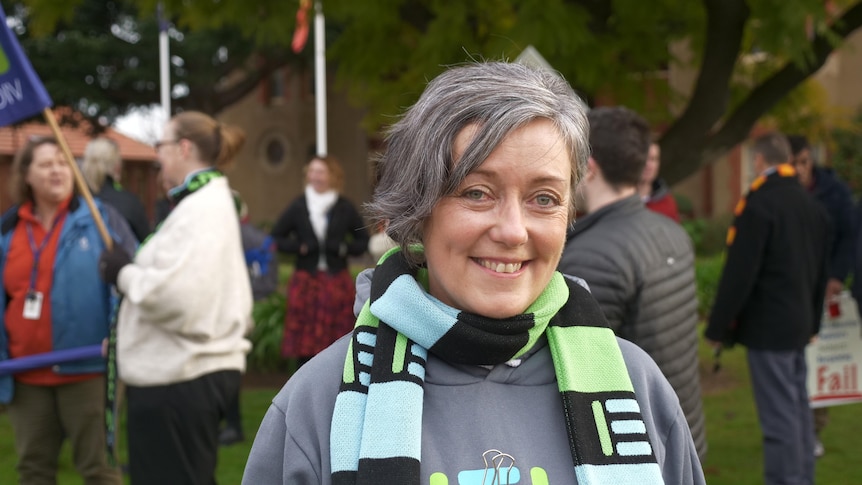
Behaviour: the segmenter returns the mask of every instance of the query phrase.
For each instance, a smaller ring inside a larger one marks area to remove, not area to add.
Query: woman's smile
[[[507,262],[485,259],[473,258],[476,262],[485,268],[497,273],[515,273],[521,270],[522,266],[526,263],[522,262]]]

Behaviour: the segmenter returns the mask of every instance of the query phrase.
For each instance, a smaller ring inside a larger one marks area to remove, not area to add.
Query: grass
[[[759,429],[749,383],[744,348],[735,348],[722,354],[722,369],[717,373],[711,373],[712,357],[705,344],[700,345],[709,452],[704,467],[708,484],[713,485],[753,485],[762,483],[762,460]],[[862,483],[862,462],[857,460],[862,421],[858,417],[860,409],[858,404],[831,407],[829,424],[823,432],[822,438],[827,454],[817,461],[816,483],[835,485]],[[253,435],[277,389],[243,389],[242,408],[246,442],[220,449],[217,477],[220,484],[239,484],[253,439]],[[0,483],[17,483],[12,433],[7,414],[0,414]],[[81,483],[71,464],[70,452],[67,445],[62,454],[58,484],[63,485]]]
[[[763,483],[762,472],[761,436],[751,389],[744,347],[737,347],[724,351],[721,357],[722,369],[717,373],[712,372],[713,357],[706,345],[701,341],[700,350],[701,371],[709,448],[704,468],[707,481],[710,485],[758,485]],[[858,419],[860,403],[830,407],[830,422],[822,432],[821,438],[826,450],[826,455],[816,461],[815,482],[833,485],[856,484],[862,483],[862,462],[858,461],[859,436],[862,431],[862,420]]]
[[[241,398],[241,406],[243,425],[246,435],[246,441],[227,447],[220,448],[218,460],[217,477],[218,483],[224,485],[239,484],[253,441],[254,435],[269,404],[279,389],[244,389]],[[16,457],[11,426],[6,413],[0,413],[0,484],[5,485],[18,483],[18,476],[15,469]],[[61,455],[58,476],[58,485],[80,484],[81,480],[72,463],[70,447],[65,443]],[[121,434],[120,451],[121,462],[127,463],[124,438]],[[128,476],[124,482],[129,483]]]

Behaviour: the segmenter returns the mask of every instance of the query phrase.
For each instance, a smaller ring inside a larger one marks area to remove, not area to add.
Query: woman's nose
[[[522,204],[514,202],[503,202],[496,214],[496,219],[491,234],[491,238],[509,247],[519,246],[525,244],[528,238],[527,223],[526,216],[524,212]]]

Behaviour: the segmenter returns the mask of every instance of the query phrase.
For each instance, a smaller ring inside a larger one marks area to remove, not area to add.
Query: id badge
[[[26,297],[24,306],[23,317],[30,320],[38,320],[41,315],[43,300],[43,293],[36,291],[29,291]]]

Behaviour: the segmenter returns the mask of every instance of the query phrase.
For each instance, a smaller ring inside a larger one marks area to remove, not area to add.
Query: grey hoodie
[[[441,360],[429,353],[426,371],[421,462],[421,484],[436,484],[481,485],[485,469],[483,454],[487,452],[489,478],[493,473],[493,458],[502,452],[512,458],[501,458],[502,483],[534,485],[577,483],[565,428],[560,396],[547,341],[541,340],[523,359],[494,366],[455,365]],[[345,336],[300,368],[275,398],[260,427],[251,451],[243,479],[243,484],[330,484],[330,423],[350,337]],[[688,427],[674,392],[650,357],[631,343],[618,339],[665,482],[670,485],[704,484],[705,480]],[[358,298],[367,298],[370,277],[358,280]]]

